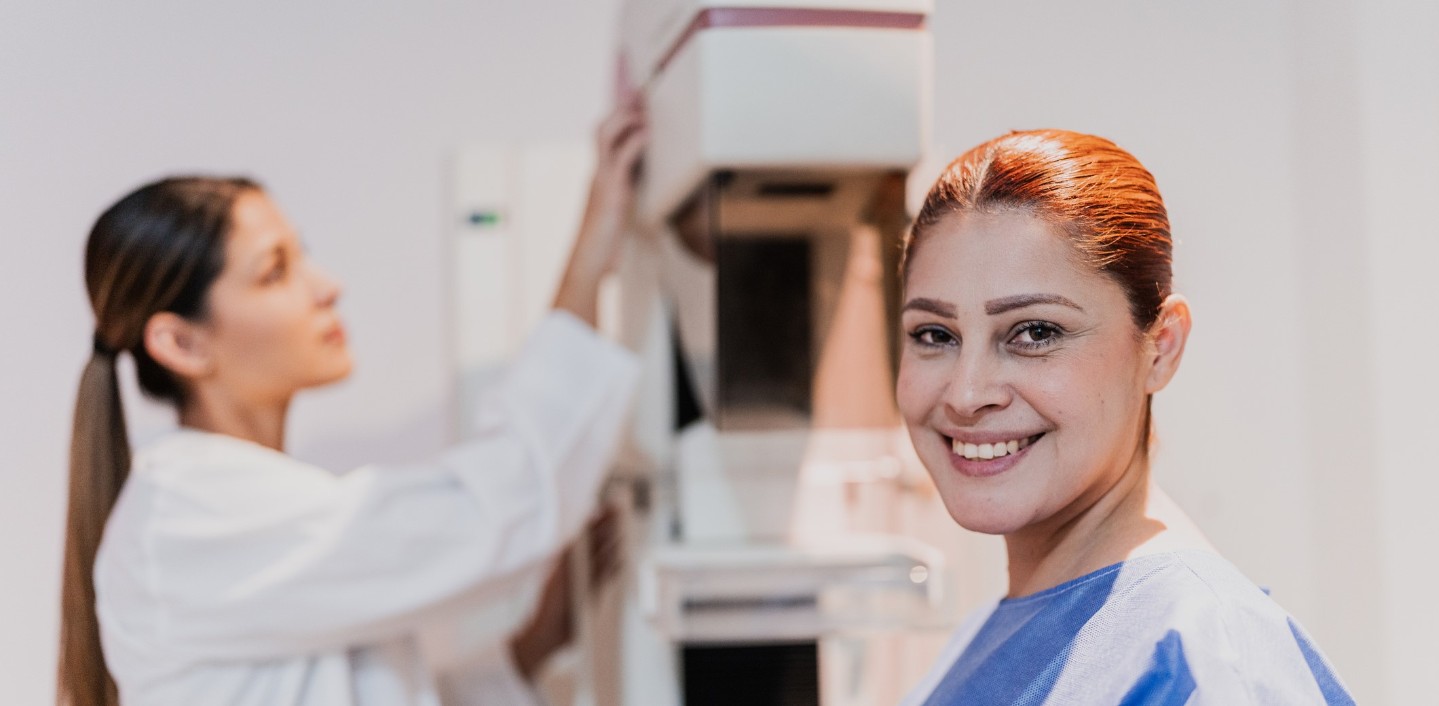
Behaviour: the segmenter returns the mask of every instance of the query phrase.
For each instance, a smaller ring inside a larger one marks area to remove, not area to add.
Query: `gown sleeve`
[[[368,643],[404,634],[429,612],[466,593],[507,590],[582,528],[612,457],[638,373],[634,357],[565,313],[554,313],[539,326],[509,370],[485,395],[478,436],[426,463],[408,467],[364,467],[338,476],[256,445],[225,437],[225,448],[191,449],[190,458],[149,472],[140,468],[117,508],[106,536],[133,537],[103,548],[95,569],[101,621],[109,632],[196,660],[263,659]]]

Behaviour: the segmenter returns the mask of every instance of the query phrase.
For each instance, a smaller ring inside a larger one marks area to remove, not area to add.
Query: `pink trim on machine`
[[[656,69],[656,73],[663,70],[691,38],[700,31],[717,27],[727,28],[748,27],[841,27],[916,30],[924,28],[926,16],[917,13],[809,8],[732,8],[710,8],[700,12],[664,55]]]

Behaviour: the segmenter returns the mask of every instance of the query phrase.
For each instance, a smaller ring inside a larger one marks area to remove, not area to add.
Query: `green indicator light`
[[[471,212],[467,218],[469,225],[477,227],[493,227],[498,225],[501,220],[501,216],[498,211],[490,210],[477,210]]]

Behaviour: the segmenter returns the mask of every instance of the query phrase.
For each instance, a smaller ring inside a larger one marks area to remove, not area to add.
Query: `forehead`
[[[294,231],[273,202],[262,192],[251,190],[239,195],[232,206],[229,238],[226,247],[230,254],[243,257],[272,249],[276,245],[295,239]]]
[[[1122,298],[1122,290],[1109,278],[1086,263],[1067,235],[1051,223],[1024,211],[1013,210],[993,213],[968,212],[950,215],[932,226],[914,246],[905,287],[906,297],[931,297],[943,299],[965,308],[998,297],[1044,292],[1064,294],[1070,298],[1100,296],[1110,289]]]

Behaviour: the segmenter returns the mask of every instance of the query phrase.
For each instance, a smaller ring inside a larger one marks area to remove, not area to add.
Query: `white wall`
[[[1439,523],[1433,498],[1439,497],[1439,464],[1433,451],[1434,432],[1439,428],[1439,368],[1434,351],[1439,350],[1439,292],[1433,271],[1439,260],[1439,228],[1433,212],[1439,195],[1439,34],[1439,4],[1383,1],[1356,3],[1360,166],[1355,193],[1362,216],[1360,231],[1369,249],[1365,270],[1352,276],[1368,277],[1373,305],[1368,317],[1332,323],[1333,336],[1361,339],[1370,347],[1375,386],[1371,394],[1372,458],[1344,470],[1374,488],[1378,511],[1370,516],[1350,514],[1343,503],[1336,503],[1335,519],[1342,522],[1374,521],[1379,541],[1375,546],[1383,568],[1377,592],[1356,582],[1351,593],[1335,603],[1335,611],[1355,602],[1378,601],[1373,610],[1387,628],[1381,656],[1391,704],[1433,701],[1434,634],[1439,630],[1439,617],[1433,587],[1439,584],[1439,562],[1435,562]],[[1347,408],[1335,412],[1348,419]]]
[[[1014,2],[941,1],[932,23],[936,50],[936,163],[1007,129],[1050,126],[1097,132],[1132,150],[1157,174],[1178,236],[1178,280],[1198,318],[1184,370],[1158,401],[1161,479],[1235,561],[1302,619],[1365,703],[1423,703],[1439,615],[1426,594],[1437,578],[1429,558],[1439,522],[1428,501],[1439,487],[1438,465],[1423,452],[1436,420],[1434,288],[1427,271],[1439,252],[1429,205],[1439,191],[1439,13],[1431,4],[1357,0]],[[295,453],[332,466],[421,455],[444,443],[450,423],[444,209],[447,155],[466,140],[582,138],[605,105],[616,2],[495,0],[427,6],[371,3],[128,4],[124,7],[0,0],[0,283],[0,318],[10,342],[0,352],[0,566],[0,692],[15,703],[46,703],[52,688],[68,416],[91,325],[79,273],[84,232],[102,207],[142,180],[177,170],[240,171],[263,178],[297,224],[317,257],[350,284],[343,304],[360,368],[350,382],[301,400],[291,429]],[[162,417],[151,409],[140,425],[152,429]]]

